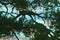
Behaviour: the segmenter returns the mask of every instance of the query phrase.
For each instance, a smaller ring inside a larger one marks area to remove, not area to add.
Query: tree
[[[52,24],[52,23],[56,22],[54,20],[56,20],[55,17],[56,14],[55,14],[55,11],[54,11],[56,6],[58,6],[59,2],[57,0],[53,0],[51,1],[51,0],[35,0],[31,2],[29,0],[17,0],[17,1],[16,0],[0,0],[0,3],[1,5],[0,5],[0,8],[3,6],[5,7],[6,11],[0,11],[1,15],[0,15],[1,17],[0,17],[1,24],[0,25],[1,25],[1,28],[3,28],[3,29],[1,29],[1,35],[3,33],[5,34],[7,31],[8,30],[8,32],[12,31],[14,35],[14,33],[18,40],[19,40],[14,31],[14,30],[20,31],[23,30],[24,33],[26,33],[26,34],[30,34],[31,30],[28,30],[28,29],[30,29],[30,28],[33,29],[35,31],[35,29],[39,32],[36,32],[36,33],[34,32],[36,35],[35,36],[36,38],[34,40],[39,40],[39,38],[42,40],[46,39],[46,40],[48,40],[47,38],[49,38],[48,35],[51,32],[50,29],[48,29],[44,25],[37,22],[36,20],[41,18],[44,21],[44,23],[47,22],[48,24],[51,24],[50,26],[51,26],[55,24]],[[43,11],[42,13],[36,13],[37,10],[39,10],[41,7],[44,7],[44,8],[46,12]],[[26,17],[27,14],[31,18],[32,22],[31,21],[29,22],[29,20]],[[12,6],[10,8],[12,8],[11,12],[8,12],[9,11],[8,5]],[[14,13],[15,8],[17,11],[19,11],[19,14],[18,13]],[[12,16],[9,18],[7,17],[9,13],[9,15]],[[19,19],[19,21],[16,21],[18,17],[20,17]],[[51,39],[49,39],[49,40],[54,40],[54,39],[52,39],[53,37],[51,37]],[[3,13],[5,13],[5,16],[2,16]],[[6,32],[4,30],[7,29]],[[37,9],[39,7],[39,9]],[[16,14],[16,16],[14,16]],[[43,15],[42,17],[41,15]],[[46,38],[44,36],[46,36]],[[4,26],[6,26],[4,27]],[[40,26],[42,26],[40,27]],[[14,15],[13,15],[14,14]],[[20,17],[21,16],[21,17]],[[59,20],[59,19],[58,19]],[[28,20],[28,21],[27,20]],[[34,27],[33,27],[34,26]],[[31,27],[32,27],[32,28]],[[28,31],[27,31],[28,30]],[[9,34],[9,33],[8,33]],[[40,34],[41,33],[41,34]],[[44,35],[43,34],[44,34]],[[41,37],[40,37],[41,36]]]
[[[60,15],[59,17],[60,13],[59,11],[58,11],[55,16],[56,19],[55,20],[57,21],[53,22],[53,26],[54,25],[56,29],[55,34],[55,38],[58,40],[60,40],[59,36],[60,38],[60,22],[59,24],[60,20],[59,22],[60,18]]]

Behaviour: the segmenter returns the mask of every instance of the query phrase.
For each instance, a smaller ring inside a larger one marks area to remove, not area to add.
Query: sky
[[[44,9],[42,6],[40,10],[38,6],[36,9],[37,10],[32,10],[33,12],[36,11],[36,13],[42,13]],[[20,32],[18,35],[16,31],[16,35],[21,38],[25,38],[25,36],[23,32]],[[6,12],[7,11],[5,7],[3,5],[0,9],[0,11],[5,11]],[[8,7],[8,11],[10,14],[12,10],[12,6],[11,8],[9,4]],[[40,23],[42,23],[44,22],[40,19],[36,18],[37,20],[36,21]],[[19,15],[19,13],[16,9],[15,7],[13,12],[16,13],[18,13]],[[27,15],[26,14],[27,20],[29,17],[29,19],[31,18]],[[7,18],[8,16],[8,18],[12,16],[8,14]],[[1,15],[4,16],[6,14],[4,13]],[[14,14],[12,14],[15,16],[18,16]],[[17,19],[18,20],[20,17],[17,18]]]
[[[36,9],[37,10],[34,10],[32,9],[33,12],[40,13],[45,13],[46,11],[44,7],[37,6]],[[9,5],[7,5],[8,7],[8,12],[11,13],[12,9],[13,6]],[[3,5],[0,9],[1,12],[2,10],[6,12],[6,9]],[[42,19],[37,19],[36,21],[40,23],[44,23]],[[20,14],[19,13],[19,11],[15,10],[17,9],[15,7],[13,12],[16,13]],[[55,10],[56,13],[57,11],[58,8],[60,11],[60,7],[56,7]],[[29,15],[28,17],[27,15],[26,17],[30,19]],[[16,14],[12,14],[12,15],[17,16]],[[9,15],[8,18],[12,16],[10,15]],[[31,2],[34,0],[29,0]],[[17,21],[19,18],[18,16]],[[1,4],[0,3],[0,5],[1,5]],[[5,13],[4,12],[4,14],[5,14]]]
[[[44,7],[42,7],[38,6],[37,8],[36,6],[36,10],[32,10],[33,12],[40,13],[45,13],[46,11]],[[19,37],[25,37],[25,36],[21,31],[18,36],[18,34],[15,34]],[[8,11],[10,14],[12,10],[12,7],[9,5],[7,5],[9,10]],[[6,13],[6,9],[3,5],[0,9],[0,11],[5,11]],[[38,19],[38,17],[36,21],[40,23],[44,23],[42,19]],[[60,11],[60,7],[55,7],[55,11],[56,13],[58,8]],[[16,13],[20,14],[18,13],[20,12],[16,10],[16,7],[13,12]],[[30,17],[26,15],[26,17],[30,19]],[[8,18],[12,16],[10,15],[8,15]],[[12,15],[17,16],[16,14],[12,14]],[[31,2],[34,0],[29,0]],[[18,17],[17,21],[19,19]],[[47,25],[49,24],[44,24]],[[52,32],[51,34],[53,35]],[[0,5],[1,7],[1,3]],[[4,12],[3,14],[5,14]]]
[[[36,9],[37,10],[34,10],[32,9],[33,12],[40,13],[45,13],[46,11],[44,7],[37,6]],[[12,9],[13,6],[9,5],[7,5],[8,7],[8,12],[11,13]],[[0,11],[5,11],[6,12],[7,11],[5,7],[4,8],[4,4],[0,9]],[[37,19],[36,21],[40,23],[44,23],[42,19]],[[13,12],[16,13],[20,14],[19,13],[19,11],[15,10],[17,9],[15,7]],[[60,7],[56,7],[55,10],[56,13],[57,11],[58,8],[60,11]],[[26,17],[30,19],[29,15],[28,17],[27,15]],[[12,15],[17,16],[16,14],[12,14]],[[31,2],[35,0],[29,0]],[[8,18],[12,16],[10,15],[9,15]],[[18,16],[17,21],[19,18]],[[3,14],[5,14],[4,12]],[[1,4],[0,3],[0,5],[1,5]]]

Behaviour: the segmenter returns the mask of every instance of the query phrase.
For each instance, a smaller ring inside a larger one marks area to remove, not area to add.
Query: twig
[[[18,40],[19,40],[19,39],[13,30],[12,31],[12,32],[15,36],[17,39]]]

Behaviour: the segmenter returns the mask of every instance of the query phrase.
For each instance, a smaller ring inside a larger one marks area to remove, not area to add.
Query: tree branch
[[[12,32],[15,36],[17,39],[18,40],[19,40],[19,39],[13,30],[12,31]]]

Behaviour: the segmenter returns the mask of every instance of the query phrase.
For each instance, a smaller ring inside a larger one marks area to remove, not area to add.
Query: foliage
[[[0,0],[0,3],[1,5],[0,5],[0,8],[3,6],[6,8],[6,11],[0,11],[0,33],[2,35],[2,34],[7,34],[7,35],[10,34],[10,31],[12,31],[12,33],[16,36],[17,39],[19,40],[14,31],[15,29],[16,31],[20,31],[23,30],[24,33],[25,33],[25,35],[27,34],[27,35],[31,35],[31,33],[34,33],[35,35],[34,34],[35,38],[33,38],[33,40],[40,40],[41,39],[41,40],[58,40],[58,36],[60,36],[58,35],[60,30],[59,29],[60,29],[59,25],[60,25],[60,21],[59,20],[60,20],[60,12],[57,11],[57,12],[55,11],[55,7],[60,5],[59,2],[57,0],[52,0],[52,1],[51,0],[34,0],[31,2],[29,0]],[[44,26],[43,24],[36,22],[37,19],[42,19],[44,21],[45,24],[47,22],[51,29],[47,29],[46,26]],[[44,7],[46,11],[46,12],[44,13],[44,11],[42,13],[36,13],[36,11],[35,11],[37,9],[37,7],[41,8],[41,7]],[[8,5],[12,6],[12,9],[10,13],[8,12],[9,9],[8,9]],[[29,20],[26,17],[27,14],[32,19]],[[17,11],[19,11],[19,14],[18,13],[15,13],[13,12],[16,9]],[[11,15],[11,18],[9,18],[7,16],[8,14]],[[52,28],[55,28],[55,32],[53,32],[53,30],[51,31]],[[18,21],[16,21],[17,18],[20,17]],[[3,13],[5,13],[5,16],[2,16]],[[17,16],[15,16],[11,14],[16,14]],[[54,34],[54,36],[52,34],[49,33],[52,32]],[[51,37],[47,36],[50,35]],[[57,31],[57,29],[59,30]],[[34,13],[33,10],[34,10]],[[40,16],[43,15],[43,16]],[[56,37],[54,38],[54,37]],[[20,16],[21,16],[21,17]],[[50,24],[50,25],[49,24]],[[5,30],[5,31],[4,31]],[[58,33],[57,33],[58,32]]]

